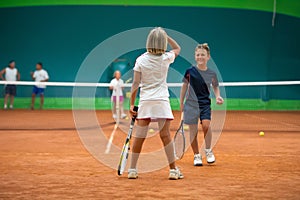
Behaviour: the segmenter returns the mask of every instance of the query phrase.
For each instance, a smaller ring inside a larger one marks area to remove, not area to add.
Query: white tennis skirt
[[[137,119],[149,119],[153,120],[162,119],[170,119],[170,120],[174,119],[174,117],[170,106],[170,102],[166,100],[157,100],[155,101],[140,101],[139,104],[138,114]]]

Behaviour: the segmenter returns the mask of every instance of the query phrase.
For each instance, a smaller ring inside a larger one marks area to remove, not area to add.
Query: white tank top
[[[12,69],[8,67],[7,66],[5,73],[5,77],[6,81],[16,81],[17,79],[17,72],[18,72],[16,68]]]

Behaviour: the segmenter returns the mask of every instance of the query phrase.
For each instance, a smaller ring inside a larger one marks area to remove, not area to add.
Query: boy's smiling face
[[[195,60],[197,63],[197,65],[201,66],[205,66],[210,58],[210,56],[205,49],[197,49],[195,52]]]

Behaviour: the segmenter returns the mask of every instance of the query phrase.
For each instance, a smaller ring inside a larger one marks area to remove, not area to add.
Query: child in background
[[[165,152],[166,153],[170,169],[169,174],[169,179],[173,180],[182,179],[183,175],[175,163],[174,148],[170,134],[170,123],[172,119],[174,119],[170,105],[168,88],[166,80],[170,64],[174,62],[175,58],[179,55],[181,49],[177,42],[167,35],[163,28],[158,27],[151,30],[148,36],[146,46],[147,52],[137,58],[134,69],[134,78],[131,90],[130,111],[132,115],[137,115],[137,122],[136,135],[134,139],[132,150],[132,156],[130,168],[128,171],[128,179],[134,179],[138,178],[137,165],[138,158],[147,134],[150,122],[154,119],[158,121],[159,130],[160,137],[163,143]],[[138,113],[133,110],[138,89],[140,86],[140,97]],[[167,43],[171,46],[172,50],[167,53]]]
[[[201,123],[204,135],[205,143],[205,150],[207,163],[211,164],[215,162],[215,157],[212,151],[211,142],[212,138],[212,134],[210,125],[211,119],[211,107],[210,90],[211,84],[215,95],[217,104],[223,104],[223,99],[220,95],[219,84],[216,73],[212,70],[207,67],[207,63],[210,58],[210,50],[208,44],[204,43],[197,46],[195,50],[195,60],[198,64],[186,70],[181,91],[180,99],[180,103],[181,111],[184,111],[184,122],[189,125],[189,127],[191,138],[191,144],[194,154],[194,166],[202,166],[202,157],[199,152],[197,136],[198,134],[198,127],[199,117]],[[184,104],[185,97],[186,99]]]
[[[117,71],[114,72],[114,79],[111,80],[110,84],[109,89],[113,91],[112,93],[111,100],[113,103],[113,118],[116,119],[118,118],[116,117],[126,118],[127,115],[124,112],[123,104],[124,100],[123,93],[123,88],[124,82],[121,78],[121,72],[117,70]],[[117,97],[119,97],[119,107],[121,116],[117,116],[117,104],[116,106],[117,101]]]
[[[34,82],[46,82],[50,79],[49,78],[47,71],[43,69],[43,64],[40,62],[39,61],[36,65],[36,70],[33,74],[33,72],[31,72],[32,79],[36,81]],[[36,95],[40,95],[40,109],[44,108],[43,107],[44,101],[44,91],[46,87],[45,85],[35,85],[33,88],[32,95],[32,99],[31,108],[33,111],[34,107],[35,99]]]
[[[19,81],[20,79],[20,74],[18,70],[15,67],[16,64],[14,60],[12,60],[11,62],[10,60],[8,67],[7,67],[0,72],[0,77],[2,80],[11,81]],[[9,108],[12,109],[13,109],[14,101],[14,96],[15,98],[17,88],[16,85],[9,84],[5,86],[5,94],[4,105],[4,109],[7,109],[8,98],[10,97],[10,104]],[[4,79],[3,74],[5,74],[5,78]]]

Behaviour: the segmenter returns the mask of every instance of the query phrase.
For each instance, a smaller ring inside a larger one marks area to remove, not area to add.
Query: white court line
[[[243,114],[249,117],[255,118],[258,119],[269,122],[275,122],[275,123],[287,126],[291,126],[293,127],[300,128],[300,125],[293,124],[285,122],[275,120],[269,119],[264,117],[254,116],[250,114]]]
[[[118,127],[118,123],[116,123],[113,130],[111,134],[108,142],[106,147],[105,154],[108,154],[110,151],[114,136],[116,131]]]
[[[120,94],[119,96],[121,89],[122,91],[120,84],[119,86],[119,82],[116,86],[115,96],[116,98],[116,104],[115,106],[117,118],[116,119],[116,123],[110,137],[106,147],[105,154],[108,154],[110,151],[114,136],[117,129],[119,125],[120,121]]]

